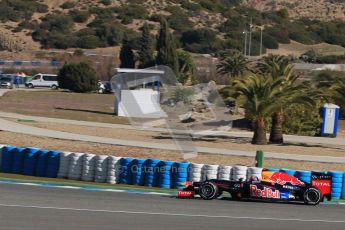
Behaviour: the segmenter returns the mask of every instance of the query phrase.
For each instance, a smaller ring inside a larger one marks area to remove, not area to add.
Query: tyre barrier
[[[115,184],[119,182],[120,174],[120,157],[109,156],[108,161],[107,181],[107,183],[111,184]]]
[[[72,152],[61,152],[60,155],[60,165],[58,174],[58,178],[66,178],[68,177],[68,173],[70,161]]]
[[[37,156],[37,162],[36,166],[35,175],[39,177],[46,177],[47,175],[47,171],[48,157],[49,151],[47,150],[39,150],[36,152]],[[30,163],[27,161],[24,162],[24,167]],[[28,174],[30,170],[27,170],[27,172]],[[25,169],[24,171],[26,171]]]
[[[241,166],[237,165],[232,168],[231,179],[232,180],[236,181],[241,180],[245,180],[243,181],[247,180],[247,173],[248,167],[246,166]]]
[[[108,156],[106,155],[97,155],[95,159],[95,182],[100,183],[105,183],[107,178],[108,160]]]
[[[261,178],[262,168],[241,166],[208,165],[185,162],[162,161],[155,159],[141,159],[125,158],[102,155],[98,156],[91,154],[65,152],[42,150],[35,148],[22,148],[0,145],[0,168],[1,172],[22,174],[32,176],[66,178],[76,180],[91,181],[114,184],[116,183],[142,185],[152,187],[157,186],[163,188],[174,188],[181,189],[185,187],[180,184],[187,181],[199,182],[207,179],[234,180],[246,180],[254,176]],[[336,199],[345,198],[345,172],[328,171],[328,174],[332,176],[332,199]],[[302,181],[307,183],[311,183],[311,171],[297,171],[289,169],[281,169],[271,168],[267,171],[276,172],[283,172],[296,177]]]
[[[158,187],[163,188],[170,189],[172,186],[172,178],[173,180],[172,173],[172,167],[175,162],[171,161],[162,161],[157,165],[158,179]]]
[[[119,183],[124,184],[132,184],[132,177],[131,168],[131,164],[134,159],[132,158],[121,158],[120,163],[120,171]]]
[[[146,160],[143,166],[144,172],[144,185],[150,187],[156,187],[158,184],[159,174],[157,166],[160,162],[160,160],[154,159],[149,159],[147,160]]]
[[[296,171],[294,175],[297,178],[303,182],[307,183],[311,183],[311,176],[312,172],[310,171],[304,171],[300,170],[302,171]]]
[[[218,170],[217,179],[220,180],[231,180],[231,174],[232,166],[219,165]]]
[[[83,159],[83,153],[73,153],[68,156],[70,159],[69,163],[68,172],[67,178],[73,180],[81,180],[82,175]]]
[[[84,181],[90,182],[94,181],[95,177],[95,169],[96,155],[92,154],[84,154],[82,162],[83,160],[82,175],[81,180]]]
[[[175,162],[172,167],[172,181],[171,188],[178,189],[182,189],[185,187],[181,184],[188,181],[188,172],[190,164],[189,162]]]
[[[202,181],[202,171],[204,164],[201,164],[191,163],[188,170],[189,170],[189,175],[188,180],[194,182],[198,182]]]
[[[258,178],[259,179],[263,178],[262,177],[262,170],[263,170],[262,168],[254,167],[249,167],[247,171],[247,177],[248,179],[254,177]]]
[[[202,181],[204,181],[213,179],[217,179],[218,173],[218,169],[219,165],[211,165],[205,164],[202,169]]]
[[[330,171],[326,173],[332,176],[332,189],[331,193],[332,199],[340,199],[342,196],[343,185],[343,181],[344,173],[342,172],[332,171]]]
[[[131,164],[132,180],[132,184],[135,185],[140,185],[140,186],[144,185],[144,182],[145,176],[143,172],[143,166],[145,162],[145,160],[143,159],[134,159],[132,165]]]

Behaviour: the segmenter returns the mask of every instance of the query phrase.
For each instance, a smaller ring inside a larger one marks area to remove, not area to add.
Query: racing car
[[[311,183],[305,183],[295,177],[282,172],[276,172],[262,171],[262,179],[255,178],[251,178],[247,181],[242,180],[238,181],[218,180],[214,179],[201,182],[188,182],[184,183],[185,189],[178,192],[178,198],[193,198],[198,194],[202,199],[209,200],[215,199],[222,195],[223,192],[228,192],[234,200],[248,199],[255,200],[281,201],[290,202],[303,202],[310,205],[317,205],[326,198],[327,200],[331,200],[331,194],[332,176],[321,173],[312,173]]]

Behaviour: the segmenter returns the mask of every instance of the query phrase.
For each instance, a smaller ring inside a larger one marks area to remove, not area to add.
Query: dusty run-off
[[[218,164],[232,165],[239,164],[253,166],[254,164],[254,158],[211,154],[200,154],[196,157],[191,159],[184,159],[183,155],[179,152],[173,151],[143,148],[139,148],[122,146],[107,145],[76,141],[72,141],[41,137],[30,136],[8,132],[0,132],[0,143],[22,147],[37,147],[43,149],[90,153],[111,155],[124,157],[147,158],[155,158],[163,160],[183,161],[187,160],[191,162],[199,163]],[[310,170],[336,170],[345,171],[345,164],[316,163],[312,162],[305,162],[286,160],[265,159],[265,167],[276,167],[297,169]]]

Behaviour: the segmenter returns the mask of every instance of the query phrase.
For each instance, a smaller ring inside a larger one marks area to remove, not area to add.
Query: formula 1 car
[[[262,179],[252,178],[248,181],[238,181],[216,180],[215,179],[202,182],[187,182],[183,184],[186,188],[178,192],[178,198],[193,198],[197,195],[206,200],[210,200],[215,199],[222,195],[223,192],[228,192],[234,200],[248,199],[257,200],[277,201],[294,202],[303,202],[310,205],[317,205],[326,198],[331,201],[331,194],[332,176],[321,173],[313,173],[311,183],[309,184],[303,182],[295,177],[282,172],[274,172],[262,171]]]

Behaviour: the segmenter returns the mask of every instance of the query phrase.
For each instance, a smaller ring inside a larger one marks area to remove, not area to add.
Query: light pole
[[[253,26],[252,21],[252,17],[251,19],[251,23],[249,25],[249,49],[248,56],[250,57],[251,56],[251,52],[252,40],[252,30]]]
[[[264,27],[262,26],[259,28],[261,29],[260,40],[260,58],[262,55],[263,41],[263,31]]]
[[[244,56],[248,55],[247,54],[247,42],[248,32],[246,28],[243,32],[244,36],[245,35],[244,50]]]

